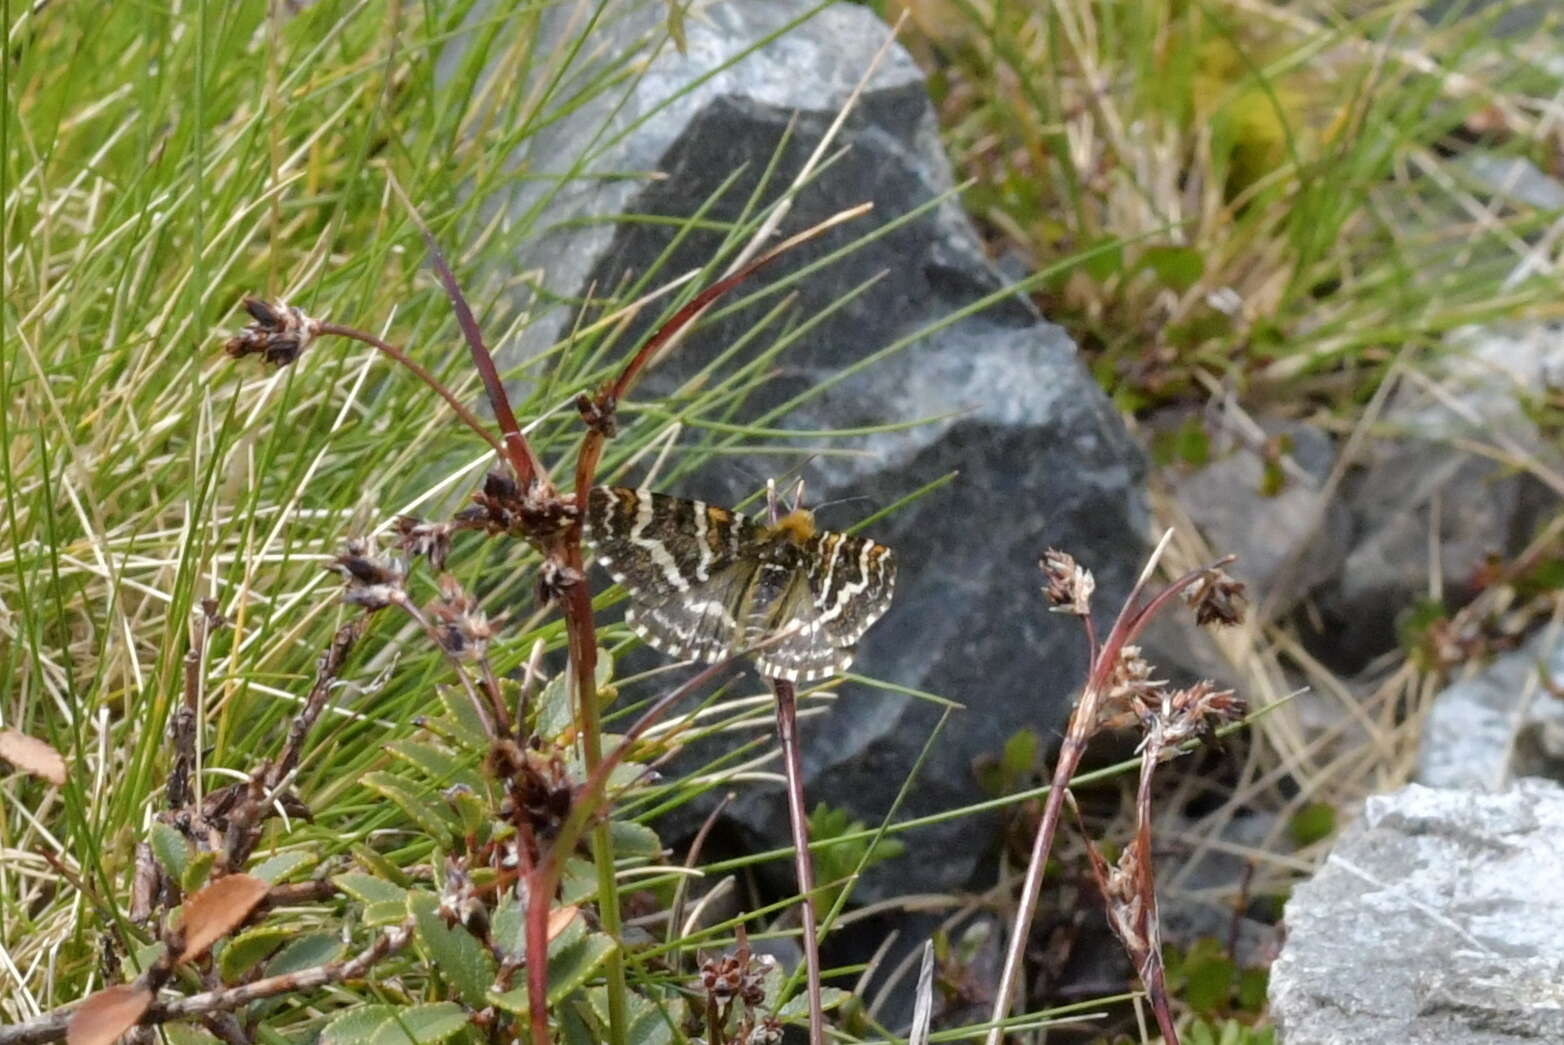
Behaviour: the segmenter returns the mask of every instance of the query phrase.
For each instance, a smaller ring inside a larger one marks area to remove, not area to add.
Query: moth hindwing
[[[800,683],[819,680],[847,669],[859,639],[889,606],[895,582],[895,559],[890,549],[864,538],[815,529],[810,513],[795,509],[772,527],[730,510],[643,489],[600,487],[591,490],[584,534],[595,558],[631,597],[626,623],[650,645],[672,656],[712,663],[752,650],[761,674]]]

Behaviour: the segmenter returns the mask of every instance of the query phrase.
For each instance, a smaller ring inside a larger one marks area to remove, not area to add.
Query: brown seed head
[[[355,539],[347,541],[345,552],[326,566],[340,573],[346,583],[341,598],[347,603],[361,605],[372,611],[381,609],[403,598],[406,570],[405,564],[393,557],[372,557],[370,545],[365,541]]]
[[[297,308],[281,303],[273,304],[248,296],[243,303],[254,321],[225,343],[225,351],[235,359],[251,355],[260,355],[265,363],[281,367],[293,363],[319,335],[321,324]]]
[[[1235,626],[1242,621],[1246,603],[1245,588],[1244,584],[1232,578],[1218,567],[1207,571],[1184,591],[1184,599],[1195,611],[1197,624],[1203,626],[1212,625]]]
[[[426,609],[439,630],[439,641],[446,650],[454,655],[478,659],[484,656],[494,631],[486,615],[473,598],[464,591],[457,580],[449,574],[441,574],[439,581],[440,594]]]
[[[399,516],[396,521],[396,528],[400,541],[401,550],[411,557],[425,556],[434,570],[443,571],[450,547],[451,537],[455,527],[452,523],[428,523],[410,516]]]
[[[1055,612],[1068,613],[1079,616],[1087,616],[1090,611],[1090,600],[1095,587],[1095,581],[1091,572],[1081,567],[1070,554],[1054,549],[1049,549],[1038,562],[1047,580],[1045,593]]]

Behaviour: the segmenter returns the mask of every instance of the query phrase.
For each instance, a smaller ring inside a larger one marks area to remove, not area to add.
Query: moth
[[[596,487],[590,494],[583,535],[595,558],[632,597],[625,622],[649,645],[673,657],[713,663],[753,649],[757,669],[765,676],[793,682],[813,682],[844,671],[850,664],[860,637],[889,609],[897,568],[892,550],[865,538],[816,529],[811,512],[795,508],[770,525],[731,510],[643,489]]]

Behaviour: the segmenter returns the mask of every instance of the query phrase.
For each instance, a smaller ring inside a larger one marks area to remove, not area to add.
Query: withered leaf
[[[178,960],[184,962],[200,955],[214,943],[239,926],[265,897],[269,888],[266,882],[246,874],[231,874],[217,880],[189,897],[183,906],[184,947]]]
[[[48,743],[11,728],[0,728],[0,758],[27,772],[40,777],[57,786],[63,786],[66,779],[66,765],[63,757]]]
[[[98,992],[88,997],[73,1013],[67,1026],[66,1045],[111,1045],[138,1022],[153,1000],[152,991],[146,987],[133,984],[121,984]]]
[[[575,905],[569,905],[551,909],[548,916],[547,933],[547,939],[551,942],[565,930],[575,918],[579,912],[579,907]]]

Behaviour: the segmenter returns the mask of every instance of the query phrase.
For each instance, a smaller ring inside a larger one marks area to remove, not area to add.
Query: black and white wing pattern
[[[647,643],[670,656],[712,662],[737,654],[743,647],[743,631],[735,614],[735,605],[749,585],[756,563],[744,561],[743,546],[757,541],[760,527],[746,516],[725,509],[641,489],[602,487],[592,489],[584,536],[598,562],[633,598],[625,622]]]
[[[602,487],[591,491],[584,535],[596,559],[632,597],[625,621],[650,645],[672,656],[712,663],[753,649],[758,669],[766,676],[800,682],[817,681],[847,669],[861,635],[889,608],[896,568],[891,550],[863,538],[815,530],[808,512],[796,511],[769,527],[736,512],[641,489]]]

